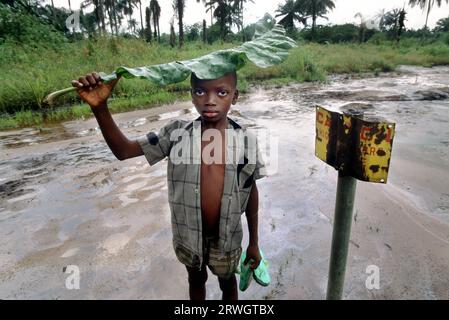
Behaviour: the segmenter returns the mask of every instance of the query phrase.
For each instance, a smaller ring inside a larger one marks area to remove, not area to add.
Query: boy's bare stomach
[[[203,235],[218,237],[221,203],[221,200],[223,192],[224,182],[225,164],[215,164],[207,165],[203,163],[201,166],[201,200]]]

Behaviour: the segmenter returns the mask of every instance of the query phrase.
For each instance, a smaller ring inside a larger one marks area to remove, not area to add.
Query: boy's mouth
[[[206,110],[202,112],[202,115],[205,117],[209,118],[217,116],[219,113],[216,111],[208,110]]]

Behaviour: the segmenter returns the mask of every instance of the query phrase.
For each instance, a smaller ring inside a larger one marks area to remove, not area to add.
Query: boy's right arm
[[[106,84],[102,83],[99,75],[95,72],[81,77],[77,80],[72,80],[72,86],[79,88],[77,89],[78,93],[82,100],[89,104],[93,113],[96,118],[105,140],[112,152],[119,160],[123,160],[143,155],[144,154],[138,141],[130,140],[123,134],[114,121],[108,108],[107,101],[114,87],[119,80],[119,78]]]

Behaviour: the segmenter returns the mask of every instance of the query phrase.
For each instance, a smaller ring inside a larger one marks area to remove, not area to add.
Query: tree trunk
[[[207,42],[206,27],[206,21],[207,20],[203,19],[203,32],[202,37],[203,39],[203,43],[206,43]]]
[[[114,22],[113,15],[111,7],[107,7],[106,10],[107,8],[108,19],[109,17],[109,23],[111,31],[111,35],[114,35]]]
[[[240,22],[242,29],[242,39],[244,43],[245,41],[245,32],[243,30],[243,0],[241,0],[240,3]]]
[[[179,47],[180,49],[183,45],[184,43],[184,39],[183,22],[183,11],[184,9],[183,4],[181,0],[178,0],[178,13],[179,31]]]
[[[101,23],[101,29],[103,34],[106,34],[106,28],[105,19],[104,8],[103,1],[105,0],[99,0],[99,5],[98,3],[99,8],[99,12]]]
[[[157,19],[157,33],[158,41],[160,44],[160,29],[159,20],[159,16]]]
[[[171,24],[170,27],[170,44],[172,48],[174,48],[176,44],[176,38],[173,24]]]
[[[158,38],[157,27],[158,23],[157,23],[158,21],[157,16],[154,11],[152,12],[153,16],[153,22],[154,32],[153,30],[154,34],[154,38],[156,39]]]
[[[244,25],[243,20],[243,9],[244,5],[243,0],[241,0],[240,3],[240,8],[241,20],[241,24],[242,30]]]
[[[116,11],[115,0],[110,1],[112,2],[112,11],[114,19],[115,34],[118,35],[118,29],[117,18]]]
[[[245,37],[244,28],[244,24],[243,7],[243,0],[241,0],[240,6],[241,14],[241,21],[242,37],[242,41],[244,42],[246,41]]]
[[[427,29],[428,19],[430,13],[431,7],[431,2],[433,2],[429,0],[428,3],[428,7],[427,11],[425,24],[424,28]]]
[[[312,39],[315,40],[315,35],[316,23],[317,15],[316,0],[312,0]]]
[[[131,15],[132,8],[132,4],[130,0],[128,0],[129,7],[128,22],[128,27],[130,27],[131,23],[130,25],[130,21],[132,20],[132,13]]]
[[[145,10],[145,19],[146,25],[145,34],[145,38],[147,42],[151,42],[152,40],[151,20],[151,13],[149,8],[147,7]]]
[[[210,10],[211,12],[211,27],[213,24],[213,14],[214,8],[212,5]]]
[[[315,36],[316,20],[316,16],[315,13],[312,17],[312,39],[315,40]]]
[[[53,25],[56,25],[56,18],[55,11],[54,2],[55,1],[51,0],[52,9],[52,13]]]
[[[98,28],[98,32],[101,34],[102,33],[101,18],[101,12],[99,0],[95,0],[97,1],[92,1],[92,2],[94,6],[94,10],[96,22]]]
[[[143,22],[142,8],[141,4],[141,0],[139,0],[140,15],[141,23],[141,32],[143,38],[144,29]]]

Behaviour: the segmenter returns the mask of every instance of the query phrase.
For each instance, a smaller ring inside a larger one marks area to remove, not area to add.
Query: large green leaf
[[[217,51],[197,58],[183,61],[177,61],[164,64],[134,68],[125,67],[121,66],[112,73],[108,75],[104,73],[100,73],[101,78],[105,81],[110,81],[120,76],[127,78],[139,78],[146,79],[156,84],[165,85],[182,81],[189,77],[193,71],[199,79],[216,79],[234,70],[238,70],[244,66],[248,60],[260,67],[265,68],[281,63],[288,57],[288,50],[296,46],[295,41],[285,35],[285,31],[282,26],[276,25],[269,31],[258,38],[245,43],[238,47],[230,49]]]
[[[272,20],[268,14],[263,19],[256,24],[256,28],[255,39],[235,48],[213,52],[198,58],[182,61],[176,61],[164,64],[131,68],[131,67],[120,66],[112,74],[99,73],[104,82],[108,82],[113,80],[120,76],[127,78],[139,78],[148,80],[159,85],[166,85],[183,81],[189,77],[193,71],[199,79],[216,79],[232,71],[240,69],[249,61],[260,67],[265,68],[281,63],[288,57],[288,50],[296,46],[295,41],[285,35],[285,31],[283,27],[279,25],[275,25],[272,29],[263,33],[263,30]],[[58,97],[69,92],[75,91],[76,87],[73,87],[50,93],[43,101],[50,104]]]

